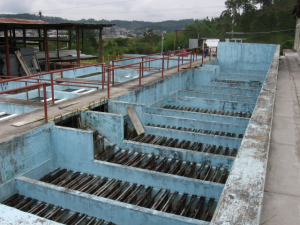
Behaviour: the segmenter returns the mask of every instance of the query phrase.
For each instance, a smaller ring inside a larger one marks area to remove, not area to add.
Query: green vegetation
[[[193,20],[167,21],[156,23],[140,21],[109,21],[103,20],[97,21],[93,19],[74,21],[70,21],[55,17],[43,17],[42,19],[49,22],[65,22],[88,23],[115,23],[120,27],[131,29],[140,30],[137,33],[146,28],[151,28],[144,32],[142,37],[136,38],[132,37],[128,38],[108,38],[103,40],[103,55],[121,55],[125,53],[130,54],[149,54],[161,51],[162,42],[161,35],[155,34],[154,29],[166,30],[170,33],[164,34],[163,49],[164,52],[172,50],[178,46],[183,47],[188,47],[189,38],[197,38],[199,31],[201,37],[220,38],[222,42],[227,38],[247,38],[243,42],[259,43],[280,44],[285,48],[292,48],[295,31],[295,27],[296,21],[290,13],[297,0],[225,0],[226,8],[219,17],[213,18],[206,18],[202,20]],[[97,31],[84,31],[84,54],[99,55],[98,44],[98,35]],[[29,19],[37,19],[36,16],[29,14],[20,14],[22,18]],[[175,34],[174,30],[182,29],[183,25],[185,31],[178,32],[177,36],[177,40],[174,47]],[[243,32],[246,34],[225,34],[233,30],[236,32]],[[49,50],[56,50],[56,44],[52,43]],[[75,39],[71,49],[76,49]],[[260,10],[256,7],[260,4]],[[71,35],[74,39],[75,34]]]

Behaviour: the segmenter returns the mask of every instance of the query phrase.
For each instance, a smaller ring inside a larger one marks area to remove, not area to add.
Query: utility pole
[[[40,21],[42,16],[42,11],[40,9],[39,13]]]

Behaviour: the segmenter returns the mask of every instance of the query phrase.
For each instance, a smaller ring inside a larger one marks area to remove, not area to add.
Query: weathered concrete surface
[[[211,224],[215,225],[224,224],[239,224],[243,225],[248,224],[259,224],[261,208],[262,206],[266,172],[272,123],[274,103],[276,86],[279,60],[279,46],[278,46],[271,65],[264,83],[256,105],[237,156],[232,167],[230,175],[226,183],[213,218]]]
[[[300,135],[300,107],[299,103],[300,95],[300,56],[296,53],[292,51],[285,51],[285,56],[280,59],[280,63],[276,95],[274,116],[268,166],[261,220],[260,221],[261,224],[275,225],[288,224],[300,224]]]
[[[53,106],[48,106],[48,118],[50,119],[62,115],[66,114],[78,109],[89,106],[89,102],[99,102],[100,99],[104,97],[107,98],[107,90],[105,89],[103,90],[98,90],[91,93],[80,96],[64,101]],[[45,109],[41,108],[29,114],[24,115],[20,115],[8,120],[1,122],[1,128],[5,127],[4,129],[0,129],[0,142],[22,134],[45,124],[45,122],[41,121],[29,124],[18,128],[11,126],[11,124],[30,118],[35,117],[39,117],[44,116],[44,110]],[[110,89],[110,98],[112,99],[125,94],[131,91],[136,90],[142,88],[138,86],[139,83],[138,78],[125,82],[116,85]],[[161,71],[144,77],[142,79],[142,87],[150,84],[161,80]],[[178,73],[178,66],[171,68],[164,71],[164,79],[174,75]],[[63,109],[57,108],[60,106],[64,106],[68,104],[79,100],[79,103]],[[189,66],[189,63],[185,63],[187,64],[180,65],[180,72],[186,71],[183,67]],[[200,65],[203,60],[197,60],[192,63],[193,66]],[[204,64],[210,60],[208,58],[204,58]]]
[[[61,224],[35,215],[26,213],[14,208],[3,205],[0,204],[0,224],[11,225],[57,225]],[[6,215],[3,218],[2,215]]]

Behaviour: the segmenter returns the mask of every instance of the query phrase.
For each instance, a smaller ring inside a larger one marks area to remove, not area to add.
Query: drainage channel
[[[209,109],[205,109],[189,107],[174,106],[170,105],[166,105],[161,108],[176,110],[185,111],[204,113],[209,114],[223,115],[227,116],[240,117],[251,118],[252,114],[249,112],[238,112],[219,110]]]
[[[210,221],[214,213],[217,202],[214,198],[207,198],[204,196],[190,195],[186,193],[181,194],[177,191],[173,191],[160,189],[157,189],[151,186],[139,185],[136,183],[130,183],[122,180],[110,179],[106,177],[95,176],[90,174],[77,172],[74,173],[72,170],[62,169],[59,168],[54,171],[49,173],[40,179],[40,181],[67,188],[110,199],[150,209],[196,219],[206,221]]]
[[[218,146],[210,144],[206,144],[199,142],[193,142],[184,140],[180,141],[179,139],[163,137],[164,136],[158,136],[149,134],[145,134],[137,135],[136,131],[135,130],[131,132],[130,132],[127,137],[126,139],[132,141],[142,143],[164,146],[168,147],[184,149],[194,151],[208,153],[227,156],[235,157],[237,153],[237,149],[235,148],[232,149],[228,147]]]
[[[123,150],[121,149],[117,151],[114,146],[107,146],[105,150],[97,156],[95,158],[103,161],[143,169],[150,170],[158,172],[170,174],[208,181],[213,182],[221,183],[225,183],[229,173],[227,169],[219,167],[214,167],[210,165],[202,164],[198,164],[194,162],[180,160],[157,156],[140,153],[133,151]]]
[[[207,134],[223,136],[232,137],[243,138],[243,134],[240,134],[238,135],[234,133],[229,133],[217,131],[213,131],[198,129],[200,130],[196,129],[182,127],[170,126],[163,125],[157,124],[159,125],[153,124],[148,123],[146,126],[158,127],[159,128],[171,129],[183,131],[190,132],[200,133]]]
[[[72,212],[68,209],[63,209],[62,207],[56,206],[52,204],[48,204],[44,202],[41,202],[36,199],[31,199],[33,198],[22,196],[24,195],[15,194],[6,200],[1,203],[3,204],[18,209],[22,211],[36,215],[50,220],[64,224],[71,225],[105,225],[103,224],[110,225],[115,225],[115,223],[110,222],[106,222],[102,219],[98,219],[94,217],[89,217],[88,215],[77,212]]]

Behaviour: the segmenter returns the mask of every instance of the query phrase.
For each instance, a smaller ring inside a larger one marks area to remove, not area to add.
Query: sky
[[[156,22],[168,20],[195,19],[202,19],[208,17],[210,18],[219,16],[222,11],[225,10],[225,0],[97,0],[99,1],[91,0],[26,0],[9,0],[0,2],[1,13],[8,14],[24,13],[37,14],[40,10],[44,16],[63,17],[61,18],[73,20],[88,19],[92,18],[96,20],[106,19],[107,20],[130,20],[149,21]]]

